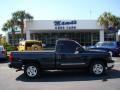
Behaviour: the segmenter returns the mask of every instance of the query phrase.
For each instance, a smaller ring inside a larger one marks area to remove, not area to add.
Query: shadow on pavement
[[[88,73],[89,72],[85,72],[81,71],[83,72],[79,71],[60,71],[50,72],[48,71],[44,72],[44,73],[40,78],[32,79],[27,78],[24,74],[22,74],[16,78],[17,81],[30,82],[61,82],[76,81],[87,81],[98,80],[102,80],[104,82],[109,80],[110,79],[120,78],[120,71],[116,70],[111,70],[113,71],[108,71],[107,73],[101,76],[93,76]]]
[[[8,63],[10,61],[8,60],[4,60],[0,59],[0,64],[4,63]]]

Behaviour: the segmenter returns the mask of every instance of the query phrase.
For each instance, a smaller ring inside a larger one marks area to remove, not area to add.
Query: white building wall
[[[100,33],[99,37],[100,35],[100,42],[104,42],[104,31],[105,30],[101,29],[99,35]]]
[[[60,21],[58,20],[33,20],[31,21],[26,21],[26,26],[25,30],[51,30],[55,29],[54,21]],[[85,30],[91,29],[95,29],[99,30],[104,29],[98,25],[96,20],[75,20],[77,21],[76,28],[76,29],[80,30],[81,29],[87,29]],[[62,21],[72,21],[70,20],[59,20]]]
[[[30,40],[30,31],[28,30],[26,30],[26,39],[29,40]]]
[[[69,21],[69,22],[73,20],[31,20],[33,21],[26,21],[25,27],[26,35],[26,39],[30,39],[30,33],[34,32],[35,31],[41,32],[42,31],[50,31],[55,30],[55,26],[54,21],[63,21],[68,22]],[[93,30],[101,32],[100,33],[100,41],[104,41],[104,32],[103,27],[102,27],[97,24],[97,20],[76,20],[77,22],[74,26],[76,27],[76,31],[81,31],[86,30],[86,31],[90,30],[88,31],[92,30],[93,32]],[[68,26],[70,26],[69,24]]]

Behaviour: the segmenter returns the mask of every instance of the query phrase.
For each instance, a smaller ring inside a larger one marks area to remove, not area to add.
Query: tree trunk
[[[21,40],[24,40],[23,29],[23,27],[21,27]]]
[[[16,46],[15,45],[15,32],[13,28],[12,29],[12,45]]]
[[[21,31],[21,40],[24,40],[24,22],[25,21],[21,20],[21,27],[20,25]]]

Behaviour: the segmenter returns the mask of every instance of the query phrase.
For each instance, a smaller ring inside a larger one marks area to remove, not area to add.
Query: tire
[[[24,72],[27,77],[32,78],[36,78],[40,76],[40,69],[38,65],[33,63],[29,63],[31,64],[27,64],[24,69]]]
[[[32,45],[31,49],[34,50],[40,50],[40,46],[36,45]]]
[[[105,66],[102,61],[96,61],[92,63],[91,62],[90,68],[91,69],[89,69],[91,74],[94,75],[98,76],[104,74],[105,72]]]

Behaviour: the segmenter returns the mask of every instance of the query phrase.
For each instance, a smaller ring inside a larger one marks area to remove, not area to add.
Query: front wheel
[[[96,76],[103,74],[105,71],[105,65],[102,63],[104,62],[98,61],[94,62],[90,65],[90,73],[94,75],[98,75]]]
[[[27,64],[25,67],[24,71],[25,75],[26,75],[30,78],[35,78],[39,76],[40,74],[40,70],[37,64],[31,63],[32,64]]]

